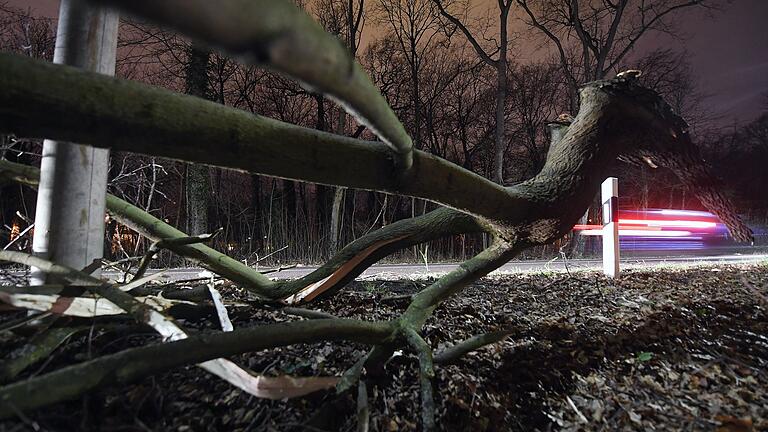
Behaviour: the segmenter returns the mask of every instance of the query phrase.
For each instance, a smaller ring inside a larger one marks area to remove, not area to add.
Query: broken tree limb
[[[297,316],[310,319],[334,319],[339,318],[329,313],[318,310],[307,309],[303,308],[291,307],[285,307],[278,310],[288,315]]]
[[[503,219],[521,211],[518,200],[501,186],[445,160],[421,151],[413,151],[413,165],[405,177],[392,174],[397,171],[392,150],[385,144],[340,136],[288,124],[198,98],[134,82],[107,77],[3,52],[0,56],[0,132],[27,137],[48,137],[84,143],[94,146],[154,155],[244,170],[251,172],[318,183],[381,191],[412,196],[440,203],[473,214],[493,219]]]
[[[407,309],[398,319],[398,324],[402,334],[402,329],[421,329],[430,315],[440,303],[460,291],[471,283],[488,274],[502,265],[524,248],[523,244],[519,243],[511,244],[504,240],[497,237],[489,247],[447,274],[443,276],[426,288],[414,295]],[[364,361],[366,370],[376,372],[381,370],[386,362],[391,358],[392,354],[398,345],[391,340],[384,344],[375,345]]]
[[[516,244],[510,244],[506,241],[497,238],[488,248],[439,279],[431,285],[416,294],[407,309],[400,318],[406,327],[421,328],[428,317],[441,302],[460,291],[471,283],[485,276],[505,263],[523,249],[522,245]]]
[[[92,0],[96,4],[113,6],[171,28],[236,56],[248,63],[266,66],[296,79],[316,91],[326,94],[339,103],[393,149],[396,155],[398,171],[408,170],[413,162],[413,144],[405,129],[387,102],[344,44],[326,31],[304,11],[288,0],[222,0],[212,3],[206,0],[167,0],[160,2],[149,0]]]
[[[255,294],[266,298],[270,297],[268,289],[275,284],[255,269],[251,268],[236,260],[203,244],[176,245],[172,244],[166,244],[166,248],[177,254],[196,261],[209,270],[235,282]],[[188,237],[185,233],[156,218],[148,213],[112,195],[107,195],[107,207],[109,214],[119,222],[146,237],[156,241],[167,239],[184,238]]]
[[[20,411],[26,411],[61,401],[74,398],[84,393],[104,386],[125,384],[150,375],[163,372],[172,368],[226,356],[301,343],[311,343],[336,340],[345,340],[367,344],[379,343],[391,336],[393,326],[388,323],[374,323],[345,319],[288,322],[235,330],[231,332],[198,335],[172,342],[130,349],[65,368],[27,380],[0,388],[0,419],[14,415],[14,408]]]
[[[288,297],[288,303],[311,301],[325,292],[332,292],[352,280],[377,261],[398,250],[431,240],[450,235],[483,231],[483,227],[474,217],[448,208],[440,208],[423,215],[398,221],[365,235],[350,243],[319,268],[310,274],[296,280],[281,282],[277,291],[279,297]]]
[[[551,150],[541,171],[531,180],[505,188],[449,162],[421,151],[414,151],[414,162],[405,179],[393,175],[393,153],[386,145],[352,139],[290,125],[197,98],[11,54],[0,54],[0,132],[30,137],[46,137],[221,166],[286,178],[401,194],[430,200],[485,219],[496,229],[513,229],[518,238],[528,240],[531,245],[551,242],[568,232],[587,206],[617,158],[636,156],[640,150],[677,155],[686,154],[686,162],[704,165],[689,150],[690,144],[685,124],[657,94],[626,78],[588,83],[580,89],[580,110],[558,144]],[[751,234],[730,208],[723,208],[720,199],[704,201],[710,211],[719,214],[737,240],[750,241]],[[718,190],[710,191],[726,202]],[[72,123],[82,126],[73,130]]]

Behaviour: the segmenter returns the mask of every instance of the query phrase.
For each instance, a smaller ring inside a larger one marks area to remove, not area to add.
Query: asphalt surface
[[[686,267],[700,265],[736,264],[768,262],[768,251],[733,253],[718,255],[664,256],[631,256],[621,259],[622,268]],[[529,260],[511,261],[495,271],[494,273],[510,273],[544,271],[589,270],[598,270],[602,268],[602,261],[598,259],[573,259],[565,260],[558,258],[550,260]],[[461,263],[438,263],[426,265],[422,264],[380,264],[372,266],[363,272],[359,277],[365,279],[409,277],[413,277],[444,274],[456,268]],[[203,270],[199,268],[178,268],[166,270],[163,278],[173,281],[198,278]],[[315,270],[317,266],[300,266],[268,274],[270,278],[285,279],[299,278]],[[104,272],[105,277],[115,279],[121,275],[114,272]],[[269,270],[263,266],[260,270]],[[158,270],[149,270],[153,272]]]

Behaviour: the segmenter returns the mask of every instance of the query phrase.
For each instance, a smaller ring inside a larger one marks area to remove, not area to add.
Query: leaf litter
[[[448,431],[489,431],[526,430],[600,431],[707,430],[727,432],[768,430],[768,264],[655,270],[630,270],[615,282],[592,272],[503,275],[482,279],[439,307],[424,328],[424,337],[437,351],[482,332],[509,331],[510,337],[469,354],[455,363],[436,367],[438,428]],[[104,389],[74,401],[59,404],[0,423],[0,430],[24,430],[32,422],[43,430],[169,430],[180,431],[217,430],[314,431],[357,430],[356,395],[320,391],[301,398],[278,401],[258,399],[190,366],[145,379],[129,386]],[[366,376],[370,431],[418,430],[419,390],[416,358],[405,350],[388,361],[383,377]],[[289,346],[231,357],[233,361],[265,376],[339,376],[368,350],[363,345],[341,343]],[[408,296],[429,284],[428,280],[360,280],[333,298],[315,302],[310,307],[342,317],[370,319],[395,319],[408,305]],[[96,320],[113,326],[72,336],[42,364],[28,369],[18,379],[46,372],[93,357],[159,341],[156,336],[123,320],[101,317]],[[297,319],[276,309],[250,307],[245,292],[225,284],[219,288],[225,300],[241,306],[228,306],[230,318],[236,328]],[[220,329],[213,304],[206,312],[180,320],[190,333]],[[0,353],[6,358],[23,346],[24,337],[7,332],[0,336]],[[19,317],[3,313],[2,323]]]

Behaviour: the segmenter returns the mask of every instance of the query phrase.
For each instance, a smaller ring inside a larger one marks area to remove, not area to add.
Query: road
[[[661,256],[627,257],[622,259],[622,268],[686,267],[705,264],[711,265],[720,264],[739,264],[763,262],[768,262],[768,252],[758,253],[734,253],[718,255],[670,256]],[[599,259],[581,259],[565,261],[559,258],[552,260],[529,260],[511,261],[494,272],[495,274],[537,271],[596,270],[601,269],[602,263]],[[439,264],[381,264],[373,266],[364,271],[360,278],[366,279],[408,277],[444,274],[456,268],[459,263],[443,263]],[[271,278],[284,279],[299,278],[315,270],[317,266],[299,266],[269,274]],[[179,268],[167,270],[165,277],[171,281],[197,278],[202,270],[198,268]],[[105,272],[105,276],[112,278],[117,278],[119,274],[112,272]]]

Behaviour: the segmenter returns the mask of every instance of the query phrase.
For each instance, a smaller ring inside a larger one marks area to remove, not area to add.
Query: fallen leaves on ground
[[[455,364],[437,367],[435,380],[439,428],[450,431],[580,430],[705,430],[734,432],[768,430],[768,317],[763,299],[768,292],[768,265],[630,271],[614,282],[594,273],[544,273],[500,276],[483,279],[438,308],[425,327],[424,336],[437,350],[479,333],[509,329],[510,338],[465,356]],[[188,366],[121,388],[112,388],[29,414],[27,420],[49,430],[242,430],[297,431],[306,430],[356,430],[355,398],[327,391],[288,401],[258,400],[213,377]],[[417,360],[406,349],[389,361],[384,378],[367,377],[371,431],[419,430]],[[262,375],[338,376],[367,351],[362,345],[328,343],[313,345],[300,345],[235,356],[231,359]],[[391,319],[403,311],[408,303],[407,295],[427,286],[427,280],[376,281],[357,281],[347,290],[310,306],[339,316],[369,319]],[[133,329],[120,332],[114,330],[74,336],[43,365],[24,373],[41,373],[94,356],[152,342],[156,337]],[[228,308],[235,328],[296,319],[277,310],[241,306]],[[218,328],[213,310],[205,320],[191,319],[181,321],[191,332]],[[247,302],[246,293],[228,285],[220,288],[225,299]],[[6,355],[24,341],[3,335],[0,347]],[[0,423],[0,429],[11,429],[25,422],[19,419]]]

